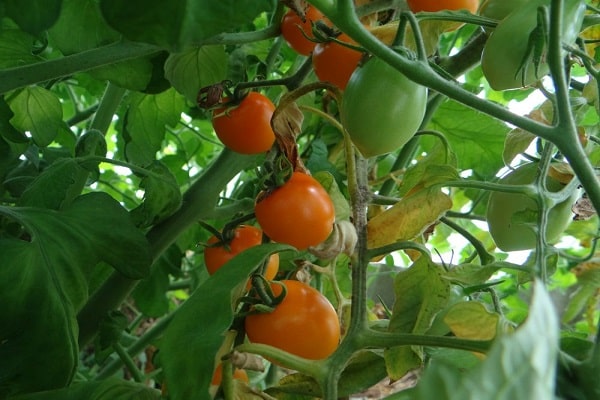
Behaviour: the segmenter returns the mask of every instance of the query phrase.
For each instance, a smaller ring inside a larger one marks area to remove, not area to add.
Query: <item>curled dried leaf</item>
[[[341,254],[345,254],[351,257],[354,252],[358,238],[356,230],[354,226],[350,221],[343,220],[335,223],[332,233],[327,240],[316,246],[308,248],[308,251],[312,254],[321,259],[331,259]]]
[[[275,134],[277,144],[282,152],[292,165],[294,171],[298,171],[307,173],[308,171],[304,165],[299,155],[296,139],[302,130],[303,114],[295,102],[282,101],[275,111],[271,120],[271,125]]]

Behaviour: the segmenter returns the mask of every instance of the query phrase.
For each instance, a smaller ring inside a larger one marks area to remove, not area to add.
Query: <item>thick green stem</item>
[[[488,351],[493,341],[483,341],[457,338],[452,337],[394,333],[369,330],[364,332],[355,340],[364,347],[387,348],[404,345],[428,346],[433,347],[441,347],[480,352],[484,353]]]
[[[125,349],[122,344],[116,342],[113,346],[116,352],[121,360],[127,368],[133,377],[134,381],[141,383],[144,381],[144,375],[139,369],[132,358]]]
[[[160,48],[147,44],[128,42],[120,42],[56,59],[3,70],[0,71],[0,94],[22,87],[47,81],[53,79],[66,77],[78,72],[87,71],[94,68],[149,55],[159,52]]]
[[[108,130],[112,122],[113,118],[122,99],[126,92],[126,89],[120,87],[109,82],[106,87],[101,101],[97,109],[93,119],[90,125],[90,129],[95,129],[105,134]]]
[[[146,236],[151,246],[152,257],[155,261],[177,238],[183,232],[213,211],[217,203],[221,192],[227,184],[238,172],[255,164],[257,158],[252,156],[244,156],[225,149],[220,155],[203,173],[184,195],[181,208],[167,219],[152,228]],[[117,308],[136,285],[138,281],[129,279],[115,271],[108,279],[90,298],[78,315],[78,321],[80,329],[79,342],[81,346],[87,343],[96,335],[99,322],[108,311]]]

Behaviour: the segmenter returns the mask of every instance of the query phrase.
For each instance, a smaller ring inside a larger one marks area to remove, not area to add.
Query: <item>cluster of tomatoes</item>
[[[274,305],[272,311],[261,313],[251,313],[245,317],[244,324],[246,334],[250,342],[270,345],[295,355],[309,359],[323,359],[333,353],[338,346],[341,334],[339,319],[336,310],[326,297],[308,284],[295,280],[272,281],[277,275],[279,268],[279,254],[273,254],[266,262],[262,272],[265,281],[269,283],[273,298],[281,298],[285,285],[285,293],[282,299]],[[215,235],[210,238],[204,252],[204,260],[209,273],[213,274],[229,260],[244,250],[262,244],[262,229],[249,225],[238,225],[226,243],[221,242]],[[248,283],[247,290],[252,287]]]

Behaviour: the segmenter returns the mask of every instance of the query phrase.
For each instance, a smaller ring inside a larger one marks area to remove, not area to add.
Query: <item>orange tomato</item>
[[[291,48],[301,55],[309,55],[317,44],[306,37],[312,37],[312,23],[324,19],[323,14],[318,10],[312,6],[308,6],[305,11],[305,21],[303,21],[295,11],[289,10],[284,16],[281,22],[281,34]]]
[[[209,246],[204,249],[204,259],[207,270],[210,275],[214,274],[219,268],[236,255],[244,250],[262,244],[262,231],[255,227],[248,225],[240,225],[234,230],[233,237],[228,243],[216,245],[219,241],[217,237],[211,236],[208,241]],[[269,280],[273,279],[277,273],[279,268],[279,257],[277,253],[270,256],[265,273],[265,278]]]
[[[285,298],[270,313],[252,314],[247,316],[245,320],[245,328],[248,339],[252,342],[270,345],[295,355],[314,360],[326,358],[338,348],[341,333],[339,321],[336,311],[327,298],[314,288],[304,283],[293,280],[285,280],[280,282],[285,285],[287,290]],[[282,293],[282,287],[278,284],[272,284],[272,289],[276,297]]]
[[[251,92],[237,105],[230,108],[227,107],[214,109],[212,123],[217,136],[225,146],[236,152],[243,154],[258,154],[270,150],[275,140],[275,135],[271,127],[270,123],[275,107],[269,98],[257,92]]]
[[[344,90],[352,74],[357,67],[363,55],[363,53],[332,41],[328,42],[318,43],[313,50],[312,60],[315,73],[320,81],[329,82]],[[354,45],[358,44],[348,36],[343,33],[336,38],[340,41]]]
[[[275,241],[292,245],[301,250],[318,244],[324,241],[332,232],[335,219],[335,211],[333,203],[327,192],[316,179],[305,173],[295,171],[287,182],[271,191],[260,194],[255,205],[255,212],[256,218],[265,234]]]

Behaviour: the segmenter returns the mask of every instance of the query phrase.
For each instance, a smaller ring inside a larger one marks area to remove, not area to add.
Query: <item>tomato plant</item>
[[[299,249],[305,249],[323,242],[332,233],[335,216],[334,204],[328,194],[318,181],[308,174],[301,172],[294,172],[289,179],[281,186],[263,193],[258,196],[255,206],[256,219],[267,236],[277,242],[289,244]]]
[[[333,353],[338,346],[340,338],[340,326],[338,317],[335,310],[327,298],[314,288],[304,283],[293,280],[285,280],[271,285],[273,292],[278,297],[282,292],[281,284],[286,286],[286,297],[270,312],[247,315],[245,322],[245,330],[250,342],[270,345],[295,355],[314,360],[326,358]]]
[[[341,113],[341,120],[353,142],[364,157],[370,157],[394,151],[400,148],[412,138],[422,122],[426,107],[428,89],[411,81],[400,72],[379,59],[373,58],[357,69],[353,74],[344,92]]]
[[[275,141],[274,133],[271,127],[270,123],[275,107],[269,98],[257,92],[250,92],[242,99],[240,103],[229,107],[218,108],[213,111],[212,123],[217,136],[225,146],[241,154],[256,154],[265,152],[269,150]]]
[[[303,21],[299,15],[294,10],[289,10],[284,16],[281,23],[281,34],[292,49],[302,55],[309,55],[313,50],[317,43],[309,39],[312,37],[312,27],[315,22],[323,19],[324,17],[322,13],[312,6],[308,6],[305,10],[305,20]]]
[[[531,42],[535,36],[531,36],[537,26],[537,7],[551,4],[549,0],[531,0],[510,14],[499,23],[490,36],[485,45],[481,60],[481,67],[484,75],[492,88],[496,90],[505,90],[523,87],[531,84],[548,74],[549,68],[543,57],[536,56],[534,48],[545,45],[539,37],[537,42]],[[581,28],[586,7],[585,2],[581,0],[565,1],[565,20],[570,22],[562,25],[562,34],[563,42],[570,45],[574,43]]]
[[[357,67],[364,53],[334,41],[317,43],[313,51],[312,60],[315,73],[320,81],[329,82],[344,90],[352,74]],[[356,43],[345,34],[341,33],[336,39],[341,42],[356,45]]]
[[[220,239],[213,235],[208,240],[208,245],[204,250],[204,260],[208,272],[212,275],[228,261],[241,252],[253,246],[261,245],[262,239],[262,231],[255,227],[248,225],[242,225],[235,228],[233,232],[232,238],[226,238],[226,242],[220,242]],[[277,274],[279,267],[279,258],[278,254],[273,254],[269,259],[266,266],[264,275],[266,279],[273,279]]]
[[[440,0],[442,1],[434,0],[407,0],[407,3],[412,12],[435,12],[445,10],[459,10],[464,9],[474,13],[476,12],[479,6],[479,0]]]
[[[496,244],[501,250],[508,251],[531,249],[535,248],[538,236],[532,228],[536,226],[539,209],[535,200],[525,194],[501,192],[497,191],[490,194],[487,210],[487,219],[490,233]],[[572,214],[571,208],[579,193],[575,191],[567,199],[557,204],[550,210],[545,233],[547,241],[551,243],[557,242],[571,220]],[[511,185],[525,185],[532,184],[538,172],[538,163],[528,163],[520,166],[502,178],[499,182]],[[563,184],[548,176],[545,183],[550,191],[557,192],[563,188]]]

